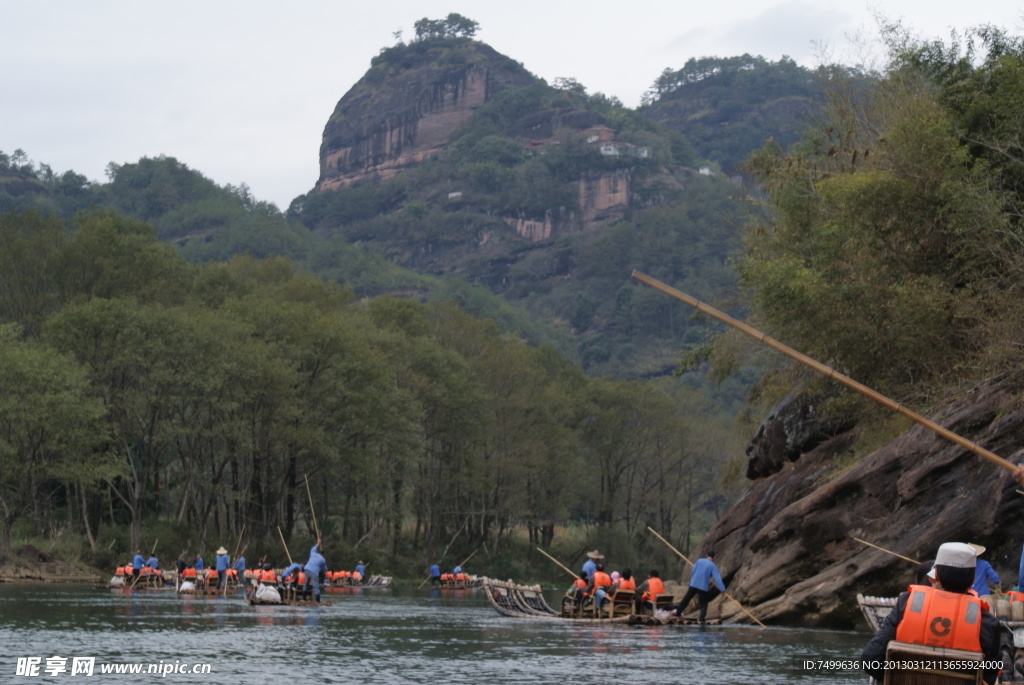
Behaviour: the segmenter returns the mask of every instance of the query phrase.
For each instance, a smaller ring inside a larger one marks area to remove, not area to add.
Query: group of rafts
[[[282,580],[283,570],[265,569],[245,569],[240,584],[238,570],[228,569],[223,583],[218,583],[218,572],[212,568],[200,571],[190,567],[183,570],[180,577],[172,571],[165,574],[162,569],[142,568],[136,577],[131,563],[117,568],[108,585],[111,589],[151,589],[174,588],[178,594],[205,597],[214,597],[220,595],[235,595],[238,589],[244,585],[246,599],[254,604],[300,604],[311,603],[302,590],[305,585],[305,574],[302,570]],[[392,580],[390,576],[372,575],[365,579],[356,571],[339,570],[327,572],[321,586],[322,590],[328,590],[389,586]]]

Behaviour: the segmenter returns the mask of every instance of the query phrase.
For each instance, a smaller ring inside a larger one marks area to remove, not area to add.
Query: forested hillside
[[[246,529],[254,548],[276,547],[277,526],[296,537],[313,528],[302,484],[309,477],[320,527],[339,559],[358,542],[385,567],[411,574],[424,559],[410,550],[432,553],[460,533],[462,546],[487,542],[494,557],[510,553],[509,535],[525,529],[531,544],[552,544],[559,528],[571,521],[590,522],[626,537],[650,522],[683,537],[706,528],[713,510],[704,509],[722,450],[718,410],[685,386],[589,379],[547,346],[530,346],[450,304],[431,305],[387,297],[356,303],[351,291],[296,271],[286,260],[242,258],[191,266],[141,222],[104,211],[80,214],[70,235],[59,220],[29,212],[0,216],[0,268],[7,286],[0,295],[0,464],[0,502],[4,511],[0,551],[9,552],[16,529],[20,539],[67,527],[81,532],[97,563],[113,563],[138,545],[142,531],[175,549],[205,550]]]

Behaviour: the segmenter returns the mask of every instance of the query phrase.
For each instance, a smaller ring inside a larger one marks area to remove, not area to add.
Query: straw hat
[[[599,551],[595,549],[595,550],[587,552],[587,556],[592,559],[604,559],[605,557]]]
[[[972,543],[967,543],[970,547],[974,549],[976,556],[980,557],[986,550],[986,547]]]
[[[227,550],[222,546],[216,550],[216,554],[220,555],[223,554],[227,554]]]

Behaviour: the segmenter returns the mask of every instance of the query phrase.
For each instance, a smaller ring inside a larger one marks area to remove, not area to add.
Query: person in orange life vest
[[[586,571],[581,571],[578,578],[574,582],[568,589],[565,597],[573,599],[574,603],[578,605],[581,604],[586,589],[588,585],[588,575]]]
[[[708,551],[704,558],[700,558],[694,565],[692,570],[688,589],[682,600],[677,606],[674,613],[676,617],[680,616],[695,594],[699,599],[700,605],[699,622],[704,624],[709,600],[710,585],[712,581],[724,594],[726,587],[718,569],[714,562],[715,551]]]
[[[665,592],[665,588],[663,582],[660,578],[659,570],[653,569],[649,571],[649,578],[636,587],[634,602],[634,614],[641,615],[645,606],[650,605],[653,610],[657,596]]]
[[[614,582],[610,592],[613,592],[619,590],[625,590],[636,591],[636,582],[633,576],[630,568],[626,568],[621,573],[618,579]]]
[[[611,577],[604,570],[603,564],[597,562],[596,569],[589,578],[587,587],[583,592],[584,596],[594,595],[594,601],[599,608],[604,602],[608,591],[612,584]]]
[[[983,652],[985,661],[993,665],[1000,657],[998,620],[985,609],[981,600],[969,593],[974,577],[976,562],[975,552],[968,544],[954,542],[941,544],[932,569],[928,574],[931,586],[913,585],[900,595],[894,608],[887,617],[879,630],[864,649],[860,658],[864,664],[883,664],[889,642],[893,640],[923,645]],[[984,671],[983,680],[990,685],[996,682],[999,668]],[[880,683],[884,680],[884,670],[865,667],[865,671]]]

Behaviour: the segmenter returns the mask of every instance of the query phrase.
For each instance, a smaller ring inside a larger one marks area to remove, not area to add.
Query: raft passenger
[[[642,615],[644,608],[649,604],[653,613],[656,606],[657,597],[665,592],[664,584],[657,569],[650,570],[648,579],[642,582],[635,590],[636,594],[634,598],[634,613],[638,615]]]
[[[937,553],[934,566],[928,575],[934,586],[913,585],[900,595],[895,606],[861,654],[862,664],[885,664],[887,648],[891,640],[927,646],[950,648],[983,653],[985,665],[996,665],[1000,658],[998,621],[985,607],[984,601],[968,593],[974,578],[976,563],[976,552],[967,544],[955,542],[942,544]],[[990,685],[994,684],[1000,669],[984,669],[983,680]],[[865,672],[881,683],[885,677],[884,669],[870,669],[865,666]],[[934,630],[935,625],[941,626],[944,630]]]

